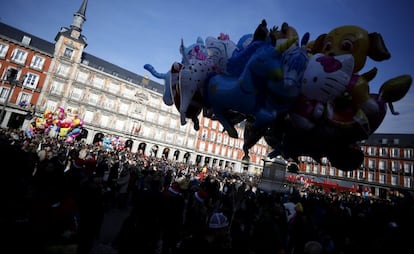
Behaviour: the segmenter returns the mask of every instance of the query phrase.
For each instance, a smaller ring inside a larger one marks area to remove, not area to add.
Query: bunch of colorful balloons
[[[31,137],[36,134],[46,134],[52,137],[66,138],[66,142],[72,142],[81,134],[83,125],[84,125],[84,120],[80,118],[76,111],[72,112],[72,110],[66,110],[62,107],[58,107],[55,111],[47,110],[44,111],[41,117],[35,117],[25,132]]]
[[[389,60],[391,56],[380,33],[370,32],[359,26],[348,25],[335,28],[327,33],[320,34],[315,40],[310,40],[310,33],[305,33],[300,39],[297,31],[286,23],[282,24],[281,28],[275,27],[268,29],[266,20],[262,20],[253,33],[242,36],[237,43],[232,42],[227,34],[221,34],[217,37],[197,38],[196,43],[186,47],[182,39],[180,49],[182,60],[172,63],[171,69],[164,73],[157,72],[153,66],[147,64],[143,67],[156,77],[164,80],[165,88],[163,99],[166,105],[175,105],[180,114],[181,125],[185,125],[190,118],[195,130],[199,130],[198,116],[202,113],[206,117],[219,121],[230,137],[239,138],[235,125],[244,122],[245,126],[243,135],[244,143],[245,160],[249,160],[249,149],[263,137],[274,150],[269,156],[283,155],[283,157],[295,159],[302,155],[312,156],[317,162],[326,156],[331,164],[343,170],[353,170],[360,166],[364,157],[358,143],[367,138],[378,129],[389,109],[393,115],[398,115],[392,103],[402,99],[409,91],[413,78],[406,74],[391,78],[382,84],[378,92],[370,92],[370,85],[377,73],[377,67],[360,74],[367,60],[380,61]]]

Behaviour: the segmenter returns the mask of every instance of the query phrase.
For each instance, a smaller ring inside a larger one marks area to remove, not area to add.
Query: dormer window
[[[24,37],[23,35],[22,42],[25,46],[26,45],[30,45],[31,39],[31,37],[25,35]]]

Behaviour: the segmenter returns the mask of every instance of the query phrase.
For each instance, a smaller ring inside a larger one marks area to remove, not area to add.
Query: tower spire
[[[88,0],[83,0],[83,1],[79,9],[74,15],[73,21],[71,25],[71,29],[76,30],[80,32],[82,31],[82,26],[83,24],[86,20],[86,11]]]

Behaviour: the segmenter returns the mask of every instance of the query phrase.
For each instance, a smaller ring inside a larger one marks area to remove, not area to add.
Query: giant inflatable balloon
[[[286,158],[296,159],[302,155],[312,156],[318,162],[324,157],[328,158],[331,165],[345,171],[357,169],[362,163],[364,156],[359,146],[359,142],[366,139],[377,130],[384,118],[388,109],[395,115],[399,114],[394,108],[393,103],[402,99],[409,91],[413,77],[404,74],[391,78],[380,86],[379,91],[370,91],[370,83],[375,81],[377,68],[361,73],[368,59],[375,61],[389,60],[391,56],[380,33],[369,32],[358,26],[341,26],[320,35],[314,41],[309,41],[310,35],[305,32],[300,41],[296,29],[287,23],[283,23],[280,29],[276,26],[268,29],[266,20],[262,20],[253,33],[246,33],[235,44],[227,34],[221,33],[218,37],[208,36],[205,41],[198,37],[196,43],[186,46],[183,39],[180,46],[181,60],[173,63],[168,73],[160,74],[149,63],[143,67],[156,77],[164,80],[165,90],[163,98],[166,105],[175,106],[179,112],[182,126],[187,123],[186,119],[191,119],[195,130],[199,130],[198,121],[199,114],[218,121],[230,137],[240,138],[234,126],[239,123],[245,122],[243,137],[244,160],[249,161],[249,151],[262,137],[273,149],[269,157],[280,155]]]

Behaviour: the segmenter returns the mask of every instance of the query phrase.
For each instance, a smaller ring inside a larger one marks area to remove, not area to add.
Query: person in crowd
[[[168,188],[163,190],[162,194],[161,211],[160,217],[162,234],[162,254],[168,254],[166,253],[174,252],[181,237],[182,237],[183,229],[184,218],[185,200],[184,198],[178,182],[173,182]]]
[[[0,155],[14,164],[2,171],[0,225],[8,234],[2,238],[6,245],[21,253],[29,252],[44,253],[48,246],[77,246],[78,253],[94,253],[94,247],[99,245],[100,232],[105,213],[114,209],[130,212],[114,242],[114,246],[122,253],[200,253],[224,250],[228,253],[267,253],[265,246],[275,253],[319,253],[318,242],[322,247],[322,253],[365,253],[372,251],[379,253],[400,252],[410,243],[408,235],[402,233],[411,229],[414,224],[414,200],[412,192],[406,191],[403,196],[393,196],[390,200],[368,197],[349,192],[331,193],[316,188],[296,186],[292,193],[280,194],[262,192],[254,183],[252,179],[211,167],[179,162],[124,150],[107,150],[99,143],[87,145],[83,139],[68,143],[64,139],[38,134],[28,137],[22,131],[11,129],[0,129]],[[127,186],[134,191],[133,199],[118,208],[115,199],[106,199],[110,206],[102,208],[105,190],[117,191],[121,171],[119,166],[123,163],[128,163],[130,173],[132,165],[137,166]],[[20,242],[19,247],[9,245],[15,242]],[[267,232],[265,237],[260,237],[261,232]],[[298,194],[305,192],[304,196]]]

